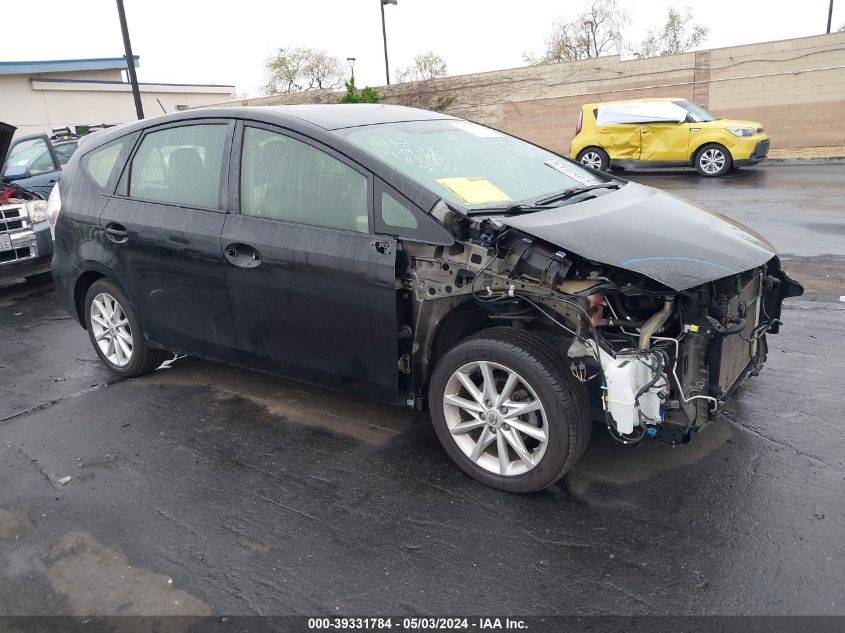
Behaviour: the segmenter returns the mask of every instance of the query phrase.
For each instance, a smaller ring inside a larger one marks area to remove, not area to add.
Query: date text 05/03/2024
[[[467,618],[463,617],[406,617],[402,618],[380,617],[342,617],[340,618],[309,618],[308,623],[309,630],[384,630],[413,631],[422,630],[435,631],[458,630],[492,631],[503,630],[528,630],[528,625],[524,620],[516,618],[484,617]]]

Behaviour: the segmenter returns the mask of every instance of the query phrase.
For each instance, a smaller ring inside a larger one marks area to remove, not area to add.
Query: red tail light
[[[583,110],[580,110],[578,116],[576,127],[576,135],[580,132],[582,128],[583,118]]]

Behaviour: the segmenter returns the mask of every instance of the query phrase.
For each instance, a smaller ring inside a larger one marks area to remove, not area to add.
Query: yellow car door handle
[[[696,132],[701,130],[701,128],[690,128],[691,133],[692,132]]]

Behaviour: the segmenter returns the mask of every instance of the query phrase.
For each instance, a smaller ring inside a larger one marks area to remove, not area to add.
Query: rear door
[[[640,124],[620,123],[597,125],[600,142],[612,160],[636,160],[640,158],[641,140]]]
[[[373,175],[339,154],[303,136],[271,126],[248,122],[240,124],[234,145],[232,177],[233,206],[241,212],[228,214],[222,238],[226,278],[238,344],[243,363],[392,400],[397,396],[398,372],[395,267],[396,239],[372,234]]]
[[[234,124],[226,119],[184,121],[148,129],[140,138],[121,177],[116,194],[108,203],[100,218],[104,244],[109,254],[109,265],[134,304],[146,334],[154,341],[168,347],[207,357],[228,360],[236,359],[236,346],[223,269],[220,239],[226,214],[229,157]]]

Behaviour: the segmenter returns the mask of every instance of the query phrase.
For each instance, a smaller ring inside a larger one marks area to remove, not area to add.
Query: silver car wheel
[[[535,468],[542,460],[548,446],[549,427],[543,405],[533,388],[517,373],[501,364],[485,361],[475,361],[462,366],[451,375],[444,390],[443,406],[446,424],[455,443],[470,460],[480,467],[492,473],[503,476],[521,475]]]
[[[597,152],[593,151],[589,151],[582,155],[580,163],[584,165],[594,169],[600,169],[602,165],[602,158]]]
[[[115,366],[122,367],[126,365],[131,361],[133,349],[133,340],[128,317],[116,299],[108,293],[99,293],[92,299],[90,314],[90,327],[95,340],[101,352],[106,359]]]
[[[722,170],[726,162],[726,156],[721,150],[714,148],[704,150],[699,159],[699,163],[703,172],[710,174],[715,174]]]

